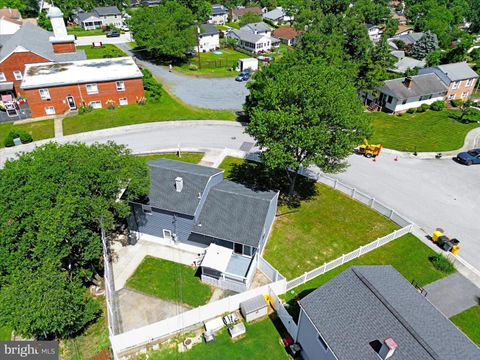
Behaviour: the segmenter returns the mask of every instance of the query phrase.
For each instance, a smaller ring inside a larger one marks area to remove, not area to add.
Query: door
[[[242,244],[235,243],[234,246],[234,252],[238,254],[242,254],[243,252],[243,248]]]
[[[75,110],[77,108],[76,105],[75,101],[73,96],[67,96],[67,99],[66,97],[69,107],[70,110]]]

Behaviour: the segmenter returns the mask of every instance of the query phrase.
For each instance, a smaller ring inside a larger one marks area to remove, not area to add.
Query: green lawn
[[[212,292],[209,286],[201,282],[200,278],[195,276],[195,269],[188,266],[165,260],[147,256],[142,262],[131,277],[127,280],[126,287],[163,299],[195,307],[203,305],[210,299]]]
[[[92,112],[65,118],[63,121],[63,132],[65,135],[95,130],[142,123],[175,120],[236,120],[235,114],[230,111],[223,111],[195,108],[187,105],[178,100],[163,90],[159,103],[148,103],[142,106],[134,104],[118,107],[112,110],[106,108],[94,110]]]
[[[229,22],[225,23],[225,26],[230,27],[236,29],[240,29],[240,26],[238,22]]]
[[[94,36],[103,35],[106,33],[101,30],[103,29],[85,30],[78,26],[68,26],[67,29],[68,34],[72,35],[76,35],[77,37],[88,36]]]
[[[182,152],[180,157],[178,157],[176,153],[164,153],[144,155],[140,155],[141,158],[146,162],[153,160],[159,159],[160,158],[164,158],[172,160],[176,160],[190,163],[197,164],[200,162],[204,155],[204,153]]]
[[[297,287],[286,293],[283,297],[288,301],[294,298],[298,295],[301,297],[305,296],[351,266],[356,265],[391,265],[405,277],[409,281],[414,280],[422,286],[431,283],[448,275],[436,269],[429,260],[429,257],[435,255],[435,252],[425,245],[417,238],[411,234],[407,234],[368,253],[328,272],[323,275],[319,276],[304,284]]]
[[[224,170],[224,174],[225,178],[230,178],[232,174],[232,171],[234,171],[235,166],[241,165],[241,164],[245,163],[246,160],[229,156],[226,156],[222,162],[219,166],[219,168]]]
[[[218,55],[213,52],[200,53],[200,68],[197,70],[190,70],[189,67],[192,64],[198,67],[199,63],[197,56],[192,57],[187,63],[180,66],[176,66],[175,69],[184,72],[194,75],[194,74],[198,74],[222,77],[229,76],[235,76],[239,73],[232,71],[232,67],[235,67],[239,59],[247,57],[246,55],[232,49],[223,48],[219,49],[224,53]]]
[[[128,55],[116,46],[111,44],[106,44],[100,48],[96,47],[94,48],[89,45],[81,46],[77,46],[77,49],[84,50],[86,53],[87,59],[94,59],[111,58],[127,56]]]
[[[34,122],[16,125],[10,122],[8,123],[0,123],[0,148],[3,148],[5,139],[9,132],[13,129],[20,129],[32,135],[34,141],[50,138],[54,138],[54,123],[52,119],[47,120],[39,121]]]
[[[0,326],[0,341],[10,341],[11,339],[12,330],[10,327],[4,326]]]
[[[451,321],[458,327],[476,344],[480,347],[480,304],[450,318]]]
[[[380,112],[368,113],[367,116],[372,119],[374,133],[370,141],[373,143],[381,143],[384,147],[397,150],[413,152],[415,149],[420,152],[435,151],[446,151],[460,149],[463,145],[466,134],[472,129],[480,126],[480,124],[476,123],[463,124],[454,119],[460,112],[455,110],[445,110],[440,112],[432,111],[428,111],[423,113],[409,114],[403,114],[400,116],[394,116]]]
[[[195,360],[199,359],[218,360],[230,359],[241,360],[264,359],[292,359],[286,352],[281,342],[281,336],[274,324],[269,318],[255,323],[245,324],[247,333],[240,338],[232,340],[225,328],[216,337],[214,342],[209,344],[205,343],[194,345],[192,349],[184,353],[180,353],[175,349],[171,348],[149,353],[149,359],[156,360],[182,359],[187,360]],[[140,358],[145,359],[145,354]]]

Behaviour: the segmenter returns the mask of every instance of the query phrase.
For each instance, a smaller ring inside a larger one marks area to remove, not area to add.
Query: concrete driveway
[[[121,34],[120,37],[107,38],[106,35],[90,36],[85,36],[77,37],[76,44],[80,46],[85,45],[90,45],[94,42],[99,43],[97,42],[101,42],[104,44],[117,44],[126,43],[132,41],[129,31],[128,33]]]
[[[192,76],[188,76],[175,71],[170,72],[166,66],[157,65],[145,60],[141,60],[137,57],[138,63],[150,70],[155,77],[165,86],[169,89],[179,98],[186,103],[196,107],[220,110],[241,110],[246,97],[249,93],[244,82],[237,82],[232,77],[224,78],[200,78]],[[131,55],[135,55],[127,44],[116,44],[119,48]]]

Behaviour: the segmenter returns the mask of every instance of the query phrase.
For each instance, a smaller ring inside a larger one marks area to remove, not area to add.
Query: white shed
[[[267,303],[262,295],[259,295],[246,301],[240,304],[240,309],[243,316],[247,322],[249,322],[259,318],[267,315],[268,311],[268,307]]]
[[[237,71],[241,71],[240,72],[249,70],[252,71],[257,71],[259,66],[258,61],[258,59],[254,58],[242,58],[244,59],[239,59],[237,63]]]

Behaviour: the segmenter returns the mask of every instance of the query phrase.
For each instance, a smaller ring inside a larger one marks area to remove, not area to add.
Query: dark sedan
[[[248,72],[241,72],[235,79],[235,80],[240,82],[244,81],[247,81],[250,77],[250,73]]]
[[[115,30],[110,30],[112,31],[109,31],[106,35],[107,38],[118,37],[120,37],[120,33],[119,32]]]
[[[456,160],[459,162],[468,166],[474,164],[480,164],[480,148],[476,148],[478,149],[473,149],[466,152],[462,152],[457,155]]]

